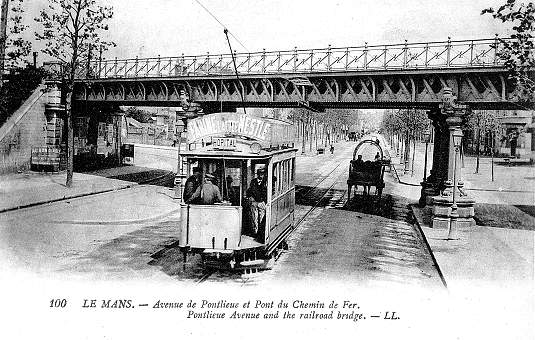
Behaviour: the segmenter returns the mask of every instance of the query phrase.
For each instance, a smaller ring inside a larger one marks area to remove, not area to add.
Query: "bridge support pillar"
[[[433,157],[433,169],[425,188],[422,188],[422,193],[427,195],[426,200],[432,207],[432,228],[451,228],[452,221],[456,221],[456,227],[467,227],[475,225],[474,214],[474,208],[475,200],[464,191],[459,157],[459,153],[455,148],[454,135],[462,134],[461,129],[462,120],[468,109],[465,105],[456,104],[456,99],[453,95],[451,89],[445,88],[443,102],[440,107],[440,112],[431,114],[436,131],[435,138],[435,147]]]
[[[434,196],[440,195],[441,191],[445,189],[445,183],[448,177],[448,163],[447,161],[449,153],[449,134],[445,116],[441,114],[441,110],[437,110],[428,112],[428,116],[432,121],[434,132],[432,163],[432,167],[430,171],[430,175],[421,183],[422,187],[420,201],[420,205],[431,205],[433,197]]]

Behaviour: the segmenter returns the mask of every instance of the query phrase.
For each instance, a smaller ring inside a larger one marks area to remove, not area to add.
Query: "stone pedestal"
[[[451,182],[446,182],[447,187],[440,196],[432,197],[432,227],[435,228],[447,229],[448,227],[452,210],[451,208],[453,204],[453,186]],[[462,187],[462,181],[455,194],[456,198],[457,212],[458,213],[457,224],[459,228],[475,226],[474,211],[475,200],[465,193]]]

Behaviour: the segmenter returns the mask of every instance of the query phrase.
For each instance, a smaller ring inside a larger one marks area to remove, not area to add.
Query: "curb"
[[[393,173],[396,175],[394,177],[397,179],[398,183],[405,185],[412,186],[421,187],[421,184],[410,183],[400,180],[399,175],[395,166],[396,165],[391,164],[390,168],[393,169]]]
[[[23,209],[40,205],[57,202],[65,200],[78,198],[88,196],[100,194],[109,192],[122,190],[126,189],[131,188],[138,185],[137,183],[125,186],[111,189],[107,189],[93,192],[87,193],[78,194],[70,196],[64,196],[61,198],[52,199],[43,201],[26,204],[20,205],[15,207],[0,209],[0,213]]]
[[[425,233],[423,232],[421,224],[414,211],[414,205],[410,204],[410,208],[413,216],[416,223],[417,228],[416,229],[428,250],[431,256],[433,262],[436,268],[440,278],[443,284],[446,289],[448,288],[445,278],[437,260],[426,237],[425,238]]]

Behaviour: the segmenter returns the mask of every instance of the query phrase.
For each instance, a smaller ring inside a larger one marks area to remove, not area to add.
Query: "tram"
[[[196,118],[188,122],[188,133],[187,150],[181,153],[183,167],[187,177],[195,176],[194,170],[200,180],[198,193],[205,190],[204,183],[209,182],[210,196],[208,200],[187,197],[188,184],[182,185],[182,191],[179,246],[184,255],[184,264],[189,254],[200,254],[205,264],[234,268],[261,267],[267,265],[278,249],[285,246],[285,240],[294,227],[295,187],[295,164],[296,150],[293,143],[294,133],[292,124],[274,119],[262,118],[236,113],[217,113]],[[261,198],[256,197],[250,190],[253,185]],[[213,191],[219,191],[219,197]]]

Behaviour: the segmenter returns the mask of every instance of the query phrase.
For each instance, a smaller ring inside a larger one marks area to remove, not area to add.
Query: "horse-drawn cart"
[[[369,194],[369,188],[374,185],[376,195],[380,198],[382,194],[382,191],[385,186],[384,179],[385,166],[389,166],[390,162],[390,159],[385,159],[383,151],[378,141],[376,140],[362,140],[355,149],[353,155],[353,160],[350,161],[349,174],[347,182],[348,186],[348,200],[351,199],[351,195],[353,186],[357,189],[359,185],[363,186],[363,194]],[[364,145],[373,145],[378,149],[378,153],[373,162],[369,160],[365,161],[362,159],[362,155],[358,155],[359,150]]]

